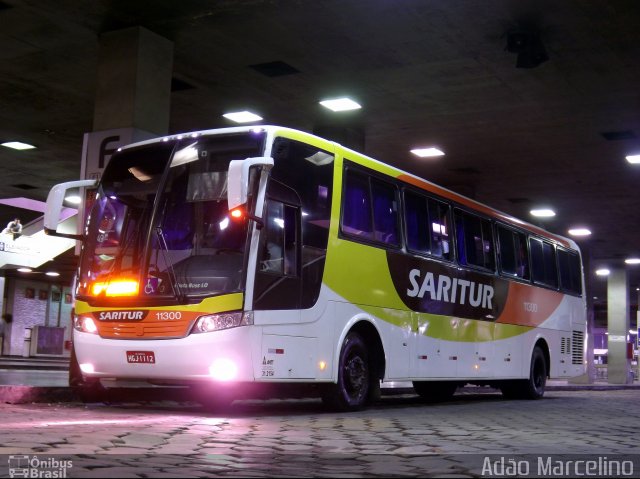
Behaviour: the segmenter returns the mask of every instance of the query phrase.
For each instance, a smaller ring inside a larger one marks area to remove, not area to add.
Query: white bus
[[[83,233],[77,281],[70,383],[88,398],[100,392],[100,379],[141,380],[156,384],[191,385],[210,403],[229,401],[258,385],[313,385],[326,403],[339,410],[358,410],[378,395],[381,381],[411,381],[417,393],[427,399],[445,399],[464,383],[495,385],[508,397],[542,398],[547,378],[567,378],[584,373],[586,309],[580,252],[574,241],[550,233],[388,165],[331,142],[303,132],[271,125],[212,130],[160,138],[127,146],[112,157],[98,185]],[[48,233],[55,234],[64,191],[92,181],[58,184],[50,194],[45,222]]]

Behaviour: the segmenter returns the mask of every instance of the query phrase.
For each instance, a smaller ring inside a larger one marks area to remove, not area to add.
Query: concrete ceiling
[[[131,26],[142,26],[174,42],[174,78],[184,86],[172,92],[170,133],[231,125],[221,113],[247,108],[260,114],[266,122],[307,130],[326,124],[360,128],[365,132],[365,152],[514,215],[532,221],[528,211],[536,205],[550,205],[558,216],[543,223],[549,230],[566,235],[568,227],[583,225],[594,231],[589,239],[580,241],[588,261],[589,297],[606,298],[605,281],[596,279],[593,270],[599,266],[621,267],[624,258],[640,254],[640,203],[637,198],[640,167],[627,164],[625,155],[640,152],[640,2],[633,0],[568,0],[558,1],[490,0],[218,0],[92,1],[0,0],[0,141],[19,140],[38,145],[36,150],[19,152],[1,148],[0,198],[20,196],[44,200],[51,185],[79,177],[83,133],[92,131],[99,34]],[[535,68],[516,68],[516,55],[506,50],[508,32],[524,28],[539,31],[549,59]],[[360,111],[338,115],[324,110],[317,101],[338,95],[349,95],[364,105]],[[269,78],[249,66],[277,61],[290,65],[298,72]],[[447,154],[438,160],[417,160],[408,149],[437,143]],[[629,267],[633,295],[640,281],[640,274]],[[17,212],[1,207],[0,220],[7,222]]]

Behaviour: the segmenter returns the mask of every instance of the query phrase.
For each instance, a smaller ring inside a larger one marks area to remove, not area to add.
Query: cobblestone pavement
[[[31,461],[34,457],[53,470],[69,459],[73,465],[63,471],[66,477],[376,477],[403,476],[438,477],[477,477],[482,475],[484,457],[571,454],[583,457],[628,457],[636,462],[632,477],[637,477],[638,429],[640,422],[640,390],[618,390],[613,391],[549,391],[541,401],[507,401],[498,394],[456,395],[452,401],[437,405],[423,404],[414,396],[387,397],[372,408],[357,413],[339,414],[327,412],[316,400],[239,401],[223,416],[214,415],[190,403],[54,404],[0,405],[0,476],[9,477],[8,470],[21,457]]]

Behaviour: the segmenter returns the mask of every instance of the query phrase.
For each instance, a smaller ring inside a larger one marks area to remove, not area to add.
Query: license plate
[[[128,363],[140,363],[155,364],[155,356],[154,352],[150,351],[127,351],[126,354]]]

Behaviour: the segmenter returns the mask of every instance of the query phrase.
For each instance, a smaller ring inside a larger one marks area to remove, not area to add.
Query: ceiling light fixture
[[[605,268],[600,269],[596,270],[596,275],[601,276],[607,276],[610,274],[610,270]]]
[[[421,158],[429,157],[433,157],[444,156],[445,154],[443,151],[435,147],[427,147],[425,148],[419,148],[410,150],[411,153]]]
[[[22,267],[17,269],[18,272],[27,273],[29,273],[33,271],[31,268]]]
[[[348,98],[345,97],[341,98],[326,100],[319,102],[322,106],[331,110],[335,112],[354,110],[362,108],[360,104]]]
[[[258,121],[262,120],[263,118],[251,112],[247,111],[241,111],[237,112],[232,112],[223,114],[222,116],[228,119],[237,123],[246,123]]]
[[[635,154],[637,155],[630,155],[626,156],[626,160],[631,164],[640,164],[640,154]]]
[[[640,264],[640,258],[634,257],[630,258],[625,259],[625,263],[631,265],[635,265]]]
[[[71,196],[67,196],[65,199],[67,202],[72,204],[77,205],[81,203],[81,197],[77,195],[69,195]]]
[[[568,230],[569,235],[578,237],[582,237],[591,235],[592,233],[589,229],[585,228],[574,228]]]
[[[48,276],[56,277],[61,275],[57,272],[53,272],[52,271],[44,273]]]
[[[552,209],[544,208],[540,209],[534,209],[530,211],[530,214],[536,217],[554,217],[556,214]]]
[[[14,141],[10,142],[6,142],[1,144],[3,146],[17,150],[25,150],[32,149],[36,148],[36,147],[30,144],[25,143],[21,142]]]

